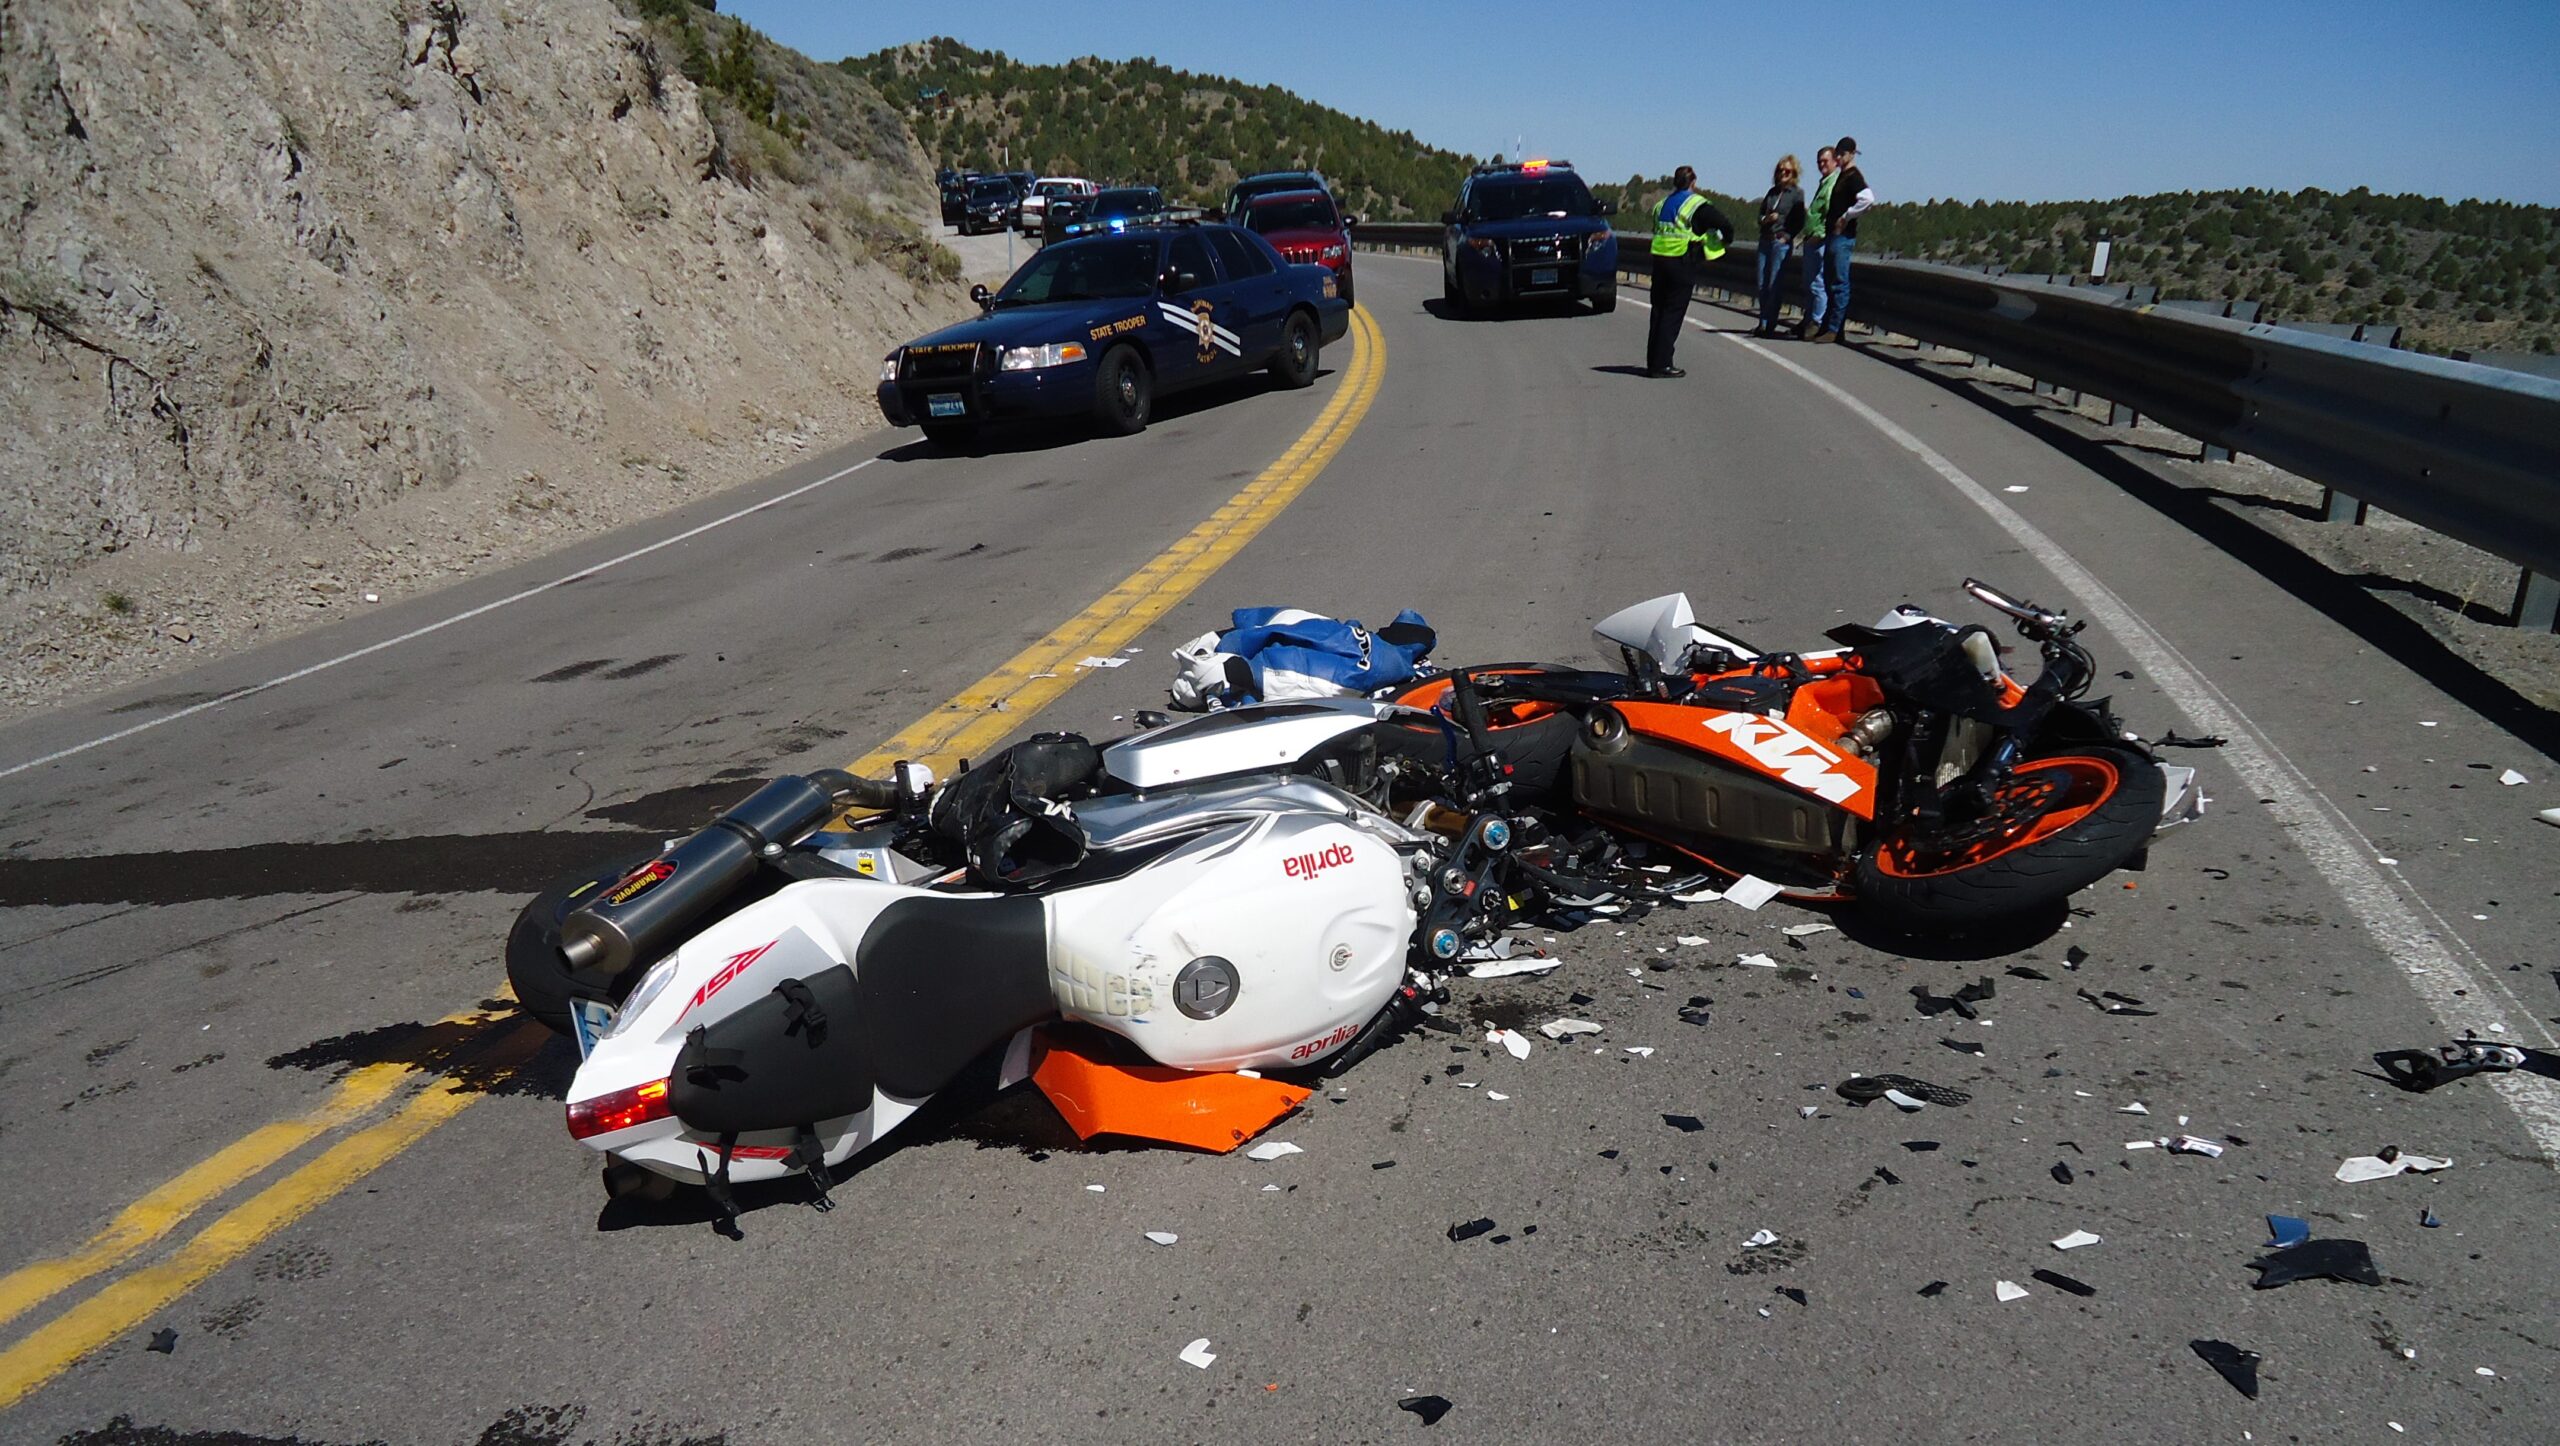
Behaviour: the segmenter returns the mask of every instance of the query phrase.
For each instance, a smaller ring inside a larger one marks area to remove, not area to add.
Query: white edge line
[[[90,740],[1,769],[2,779],[137,735],[180,720],[313,675],[436,632],[627,563],[777,505],[834,482],[879,460],[873,456],[819,479],[614,558],[353,651]]]
[[[2063,548],[1950,460],[1846,390],[1788,358],[1692,318],[1689,324],[1764,358],[1831,397],[1930,468],[2030,552],[2117,639],[2201,731],[2230,739],[2222,753],[2326,880],[2450,1035],[2463,1035],[2488,1025],[2491,1036],[2516,1039],[2486,995],[2494,988],[2548,1047],[2560,1041],[2496,973],[2474,973],[2445,941],[2479,964],[2477,954],[2423,897],[2412,899],[2385,872],[2374,846],[2277,745],[2161,634]],[[2540,1077],[2504,1072],[2487,1077],[2551,1164],[2560,1167],[2560,1093]]]

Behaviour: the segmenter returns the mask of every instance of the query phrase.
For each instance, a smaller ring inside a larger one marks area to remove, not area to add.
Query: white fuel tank
[[[1403,859],[1386,839],[1331,817],[1311,813],[1268,815],[1214,830],[1109,886],[1063,891],[1047,900],[1051,988],[1063,1012],[1131,1038],[1157,1062],[1190,1070],[1302,1066],[1339,1050],[1374,1016],[1401,982],[1416,921]]]

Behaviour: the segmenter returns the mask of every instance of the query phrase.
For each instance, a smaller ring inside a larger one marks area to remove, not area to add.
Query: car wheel
[[[1453,271],[1444,266],[1443,283],[1443,301],[1453,308],[1463,309],[1465,304],[1462,290],[1455,278]]]
[[[1096,421],[1110,435],[1132,435],[1144,430],[1150,420],[1152,404],[1152,377],[1135,348],[1123,345],[1107,353],[1098,369],[1095,405]]]
[[[1610,314],[1616,309],[1617,301],[1615,285],[1594,295],[1591,299],[1592,309],[1595,314]]]
[[[1354,302],[1353,273],[1347,268],[1339,275],[1337,291],[1339,297],[1347,304]]]
[[[1280,346],[1270,364],[1270,371],[1284,389],[1298,389],[1311,385],[1317,377],[1321,342],[1313,318],[1304,311],[1294,311],[1285,322]]]

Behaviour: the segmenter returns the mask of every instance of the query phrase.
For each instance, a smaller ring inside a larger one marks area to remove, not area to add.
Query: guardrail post
[[[2363,526],[2367,519],[2367,504],[2334,488],[2323,487],[2323,521],[2344,523]]]
[[[2512,615],[2515,627],[2538,632],[2560,632],[2560,578],[2539,574],[2527,567],[2521,571]]]
[[[2139,424],[2139,414],[2135,409],[2120,402],[2110,402],[2109,427],[2133,427]]]

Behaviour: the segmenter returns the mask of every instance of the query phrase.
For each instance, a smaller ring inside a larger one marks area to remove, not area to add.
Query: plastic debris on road
[[[2253,1288],[2259,1290],[2273,1289],[2299,1280],[2327,1279],[2378,1287],[2382,1280],[2365,1242],[2340,1239],[2310,1240],[2269,1253],[2248,1263],[2261,1273]]]
[[[1452,1403],[1439,1395],[1418,1395],[1400,1399],[1397,1404],[1399,1409],[1416,1415],[1426,1427],[1435,1424],[1452,1409]]]
[[[1477,963],[1467,971],[1470,978],[1487,979],[1546,973],[1560,967],[1563,961],[1556,958],[1518,958]]]
[[[2527,776],[2512,768],[2508,768],[2500,774],[2499,781],[2503,786],[2520,786],[2529,782]]]
[[[1125,657],[1113,656],[1089,656],[1079,661],[1076,666],[1082,669],[1112,669],[1125,666],[1129,660]]]
[[[1724,899],[1746,909],[1756,910],[1784,892],[1784,886],[1747,874],[1723,892]]]
[[[1179,1237],[1176,1233],[1165,1231],[1148,1231],[1144,1233],[1147,1240],[1159,1246],[1170,1246],[1178,1242]]]
[[[2082,1229],[2076,1229],[2068,1234],[2051,1242],[2055,1249],[2067,1251],[2101,1243],[2103,1237]]]
[[[2118,1107],[2116,1112],[2137,1115],[2149,1115],[2148,1107],[2140,1102],[2136,1102]]]
[[[2025,1298],[2031,1293],[2015,1282],[2003,1279],[1995,1282],[1995,1293],[1998,1300],[2004,1303]]]
[[[1210,1342],[1206,1337],[1195,1339],[1183,1348],[1179,1356],[1181,1360],[1198,1368],[1207,1369],[1218,1357],[1208,1349]]]
[[[2344,1183],[2358,1183],[2390,1177],[2409,1172],[2428,1173],[2449,1168],[2455,1161],[2401,1152],[2394,1148],[2377,1155],[2351,1157],[2342,1162],[2334,1177]]]
[[[1756,1231],[1744,1241],[1743,1249],[1763,1248],[1778,1243],[1779,1238],[1775,1233],[1764,1228]]]
[[[2540,821],[2560,827],[2560,807],[2542,809],[2535,815]]]
[[[2031,1278],[2079,1297],[2094,1297],[2098,1292],[2095,1288],[2075,1278],[2047,1269],[2037,1269],[2031,1273]]]
[[[1776,961],[1766,954],[1757,952],[1739,955],[1737,963],[1745,966],[1774,969],[1778,967]]]
[[[1898,1089],[1887,1089],[1882,1097],[1906,1113],[1917,1112],[1927,1107],[1925,1102]]]
[[[1693,1115],[1664,1113],[1661,1117],[1666,1124],[1684,1133],[1694,1133],[1704,1130],[1703,1122]]]
[[[1676,938],[1675,942],[1683,947],[1697,947],[1705,945],[1710,941],[1704,936],[1694,935],[1681,935]]]
[[[1836,931],[1837,926],[1826,922],[1814,922],[1787,926],[1781,930],[1782,935],[1792,938],[1804,938],[1827,932]]]
[[[1602,1033],[1603,1026],[1590,1021],[1567,1017],[1551,1021],[1539,1027],[1539,1032],[1552,1040],[1560,1041],[1571,1036]]]
[[[149,1351],[166,1355],[173,1354],[178,1335],[174,1328],[161,1328],[154,1331],[146,1347]]]
[[[1450,1242],[1463,1242],[1489,1233],[1497,1227],[1490,1217],[1480,1217],[1469,1221],[1456,1223],[1448,1227],[1446,1234]]]
[[[1255,1147],[1247,1152],[1247,1157],[1255,1161],[1266,1162],[1292,1155],[1303,1153],[1302,1148],[1293,1143],[1282,1141],[1272,1141]]]
[[[2190,1342],[2190,1349],[2215,1370],[2245,1397],[2254,1400],[2259,1397],[2258,1366],[2262,1358],[2257,1352],[2240,1349],[2227,1341],[2200,1339]]]
[[[1486,1042],[1498,1043],[1516,1059],[1524,1060],[1529,1057],[1532,1049],[1531,1041],[1517,1031],[1507,1028],[1495,1028],[1487,1031]]]
[[[2302,1243],[2310,1238],[2310,1226],[2302,1218],[2271,1214],[2266,1217],[2271,1238],[2266,1243],[2269,1248],[2284,1248]]]
[[[1625,1053],[1641,1058],[1649,1058],[1656,1052],[1653,1046],[1628,1046],[1623,1048]]]
[[[2424,1209],[2419,1222],[2422,1228],[2434,1229],[2440,1228],[2443,1222],[2431,1209]]]
[[[2225,1146],[2220,1143],[2203,1139],[2193,1135],[2182,1134],[2168,1140],[2166,1148],[2175,1153],[2190,1154],[2219,1158],[2224,1152]]]

